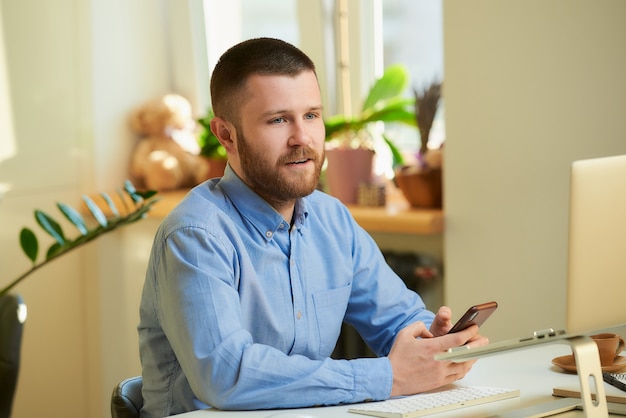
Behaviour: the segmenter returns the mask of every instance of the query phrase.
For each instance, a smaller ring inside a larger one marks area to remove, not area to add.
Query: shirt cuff
[[[368,401],[374,401],[385,400],[389,398],[392,390],[393,374],[390,362],[387,357],[382,357],[378,358],[362,358],[349,361],[353,369],[354,377],[354,396],[353,403]]]

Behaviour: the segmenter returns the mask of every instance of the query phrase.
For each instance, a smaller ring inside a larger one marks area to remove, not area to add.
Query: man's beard
[[[255,150],[246,139],[241,129],[239,129],[238,142],[238,150],[241,163],[241,168],[248,184],[252,189],[268,201],[285,202],[306,196],[312,193],[318,185],[325,154],[321,155],[309,147],[298,147],[288,154],[282,156],[275,162],[268,160],[262,150]],[[310,158],[316,166],[314,172],[296,170],[285,173],[283,169],[286,163]]]

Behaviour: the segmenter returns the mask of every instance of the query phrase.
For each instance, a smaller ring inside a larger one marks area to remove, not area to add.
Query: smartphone
[[[486,320],[495,310],[498,306],[497,302],[494,301],[490,302],[484,303],[470,307],[454,326],[450,330],[448,333],[455,333],[467,328],[474,324],[481,326]]]

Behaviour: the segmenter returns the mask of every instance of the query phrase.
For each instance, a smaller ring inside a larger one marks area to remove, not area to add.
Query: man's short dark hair
[[[210,87],[212,106],[215,115],[221,117],[234,123],[238,123],[239,116],[237,108],[243,102],[244,98],[241,94],[249,76],[256,74],[267,75],[280,75],[295,76],[306,70],[315,72],[315,66],[313,62],[306,54],[296,47],[282,40],[270,38],[255,38],[240,43],[227,50],[220,58],[214,69],[211,80]]]

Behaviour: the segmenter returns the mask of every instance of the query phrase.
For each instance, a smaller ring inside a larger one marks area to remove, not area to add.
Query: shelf
[[[366,230],[370,232],[379,232],[423,235],[442,234],[444,225],[444,219],[442,210],[434,209],[420,209],[410,208],[407,202],[401,197],[393,197],[386,207],[368,207],[352,205],[348,207],[356,221]],[[164,192],[159,193],[160,200],[153,207],[149,213],[149,217],[159,219],[165,217],[180,201],[187,194],[187,189],[178,191]]]
[[[350,211],[359,225],[369,232],[380,232],[423,235],[442,234],[444,225],[443,214],[441,210],[427,209],[399,208],[389,204],[386,208],[376,208],[356,206],[349,206]]]

